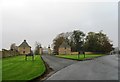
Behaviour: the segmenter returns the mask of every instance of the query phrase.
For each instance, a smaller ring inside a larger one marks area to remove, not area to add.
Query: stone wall
[[[87,55],[92,54],[94,55],[95,54],[103,54],[105,53],[97,52],[85,52],[85,54],[89,54]]]
[[[71,48],[65,48],[67,49],[63,48],[59,48],[59,54],[71,54]]]
[[[79,52],[71,52],[71,55],[75,55],[80,53]],[[93,52],[85,52],[85,54],[96,54]]]
[[[94,52],[85,52],[85,54],[94,54]]]
[[[71,52],[71,55],[75,55],[79,53],[77,52]]]
[[[15,51],[7,50],[3,50],[2,52],[2,56],[3,58],[6,57],[16,56],[19,55],[19,52]]]
[[[51,49],[49,47],[48,49],[48,53],[50,56],[51,52]]]

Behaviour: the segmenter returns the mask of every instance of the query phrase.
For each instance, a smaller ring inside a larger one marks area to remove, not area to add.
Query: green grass
[[[44,64],[40,56],[39,55],[35,55],[34,61],[32,61],[32,57],[29,56],[27,61],[25,60],[25,56],[17,56],[13,57],[5,58],[2,59],[2,80],[30,80],[42,75],[45,71],[46,69]]]
[[[80,54],[78,59],[78,56],[79,55],[55,55],[58,57],[66,58],[70,59],[81,60],[89,59],[101,56],[104,56],[104,54],[90,54],[88,55],[86,54],[84,59],[84,55],[82,53],[81,56]]]

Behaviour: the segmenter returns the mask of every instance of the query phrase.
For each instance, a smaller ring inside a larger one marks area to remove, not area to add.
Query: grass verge
[[[4,58],[2,60],[2,78],[3,82],[5,80],[31,80],[37,77],[42,75],[45,71],[46,69],[44,63],[41,58],[40,55],[35,55],[34,60],[35,61],[32,61],[32,57],[28,57],[28,59],[26,62],[25,57],[26,56],[19,56]]]
[[[80,54],[78,58],[78,55],[55,55],[58,57],[70,59],[77,60],[85,60],[92,59],[98,57],[104,56],[104,54],[86,54],[85,57],[82,53],[81,56]]]

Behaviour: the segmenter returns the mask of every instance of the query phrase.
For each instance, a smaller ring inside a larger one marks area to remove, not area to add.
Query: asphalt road
[[[78,61],[66,59],[55,57],[57,56],[49,55],[42,55],[43,60],[49,65],[49,67],[53,69],[54,71],[55,72],[56,72],[64,68],[77,62],[78,62]]]
[[[118,57],[114,55],[105,56],[103,57],[97,58],[93,60],[82,61],[76,62],[72,60],[69,60],[58,58],[51,56],[46,56],[48,55],[44,56],[43,57],[43,58],[50,66],[51,67],[56,71],[56,73],[50,76],[47,80],[118,80]]]

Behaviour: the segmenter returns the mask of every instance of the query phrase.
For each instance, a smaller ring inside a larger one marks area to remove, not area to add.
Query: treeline
[[[54,52],[57,53],[58,53],[58,49],[60,45],[61,45],[63,41],[67,42],[71,47],[72,52],[76,52],[83,51],[89,52],[104,53],[110,53],[108,52],[112,51],[113,47],[112,47],[113,45],[107,35],[101,31],[97,32],[89,32],[86,36],[85,33],[79,30],[75,30],[72,32],[60,33],[60,34],[56,36],[57,37],[53,40]]]

